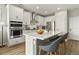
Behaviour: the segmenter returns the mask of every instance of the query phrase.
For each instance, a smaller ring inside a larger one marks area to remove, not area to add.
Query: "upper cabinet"
[[[67,11],[65,9],[64,11],[56,12],[55,15],[55,31],[56,33],[63,32],[67,32]]]
[[[39,15],[36,15],[36,16],[35,20],[38,21],[37,25],[44,25],[44,17]]]
[[[23,13],[23,24],[26,25],[30,25],[30,22],[32,18],[32,13],[25,11]]]
[[[55,20],[55,16],[47,16],[49,17],[45,17],[45,22],[44,20],[45,26],[47,22],[53,22]]]
[[[32,18],[30,22],[31,25],[43,25],[44,19],[44,17],[36,14],[32,14]]]
[[[1,21],[2,21],[1,17],[2,19],[1,14],[2,14],[1,11],[2,11],[1,8],[2,9],[0,4],[0,22]]]
[[[22,21],[23,17],[23,9],[19,7],[13,5],[9,5],[9,13],[10,17],[9,15],[10,19],[11,20],[15,20],[18,21],[16,20]]]
[[[5,13],[6,9],[5,5],[0,5],[0,21],[5,21],[5,19],[2,19],[5,18],[6,14]],[[3,17],[3,16],[4,16],[5,17]]]
[[[3,6],[1,3],[0,8],[0,22],[4,22],[6,25],[6,20],[7,22],[6,17],[6,5],[4,4]]]

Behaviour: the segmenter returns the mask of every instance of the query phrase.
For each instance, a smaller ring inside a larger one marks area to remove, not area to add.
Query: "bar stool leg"
[[[62,48],[62,54],[64,54],[65,50],[65,46],[63,41]]]
[[[60,56],[61,52],[61,44],[59,46],[58,53]]]
[[[57,53],[59,56],[59,49],[58,47]]]
[[[52,52],[50,52],[50,55],[52,55]]]
[[[66,45],[67,42],[65,40],[64,45],[64,55],[66,52],[66,47],[67,43]]]
[[[66,42],[64,42],[64,55],[66,51]]]
[[[56,55],[56,52],[53,53]]]
[[[47,55],[51,54],[49,53],[51,52],[47,52]]]
[[[41,55],[41,49],[39,47],[39,55]]]

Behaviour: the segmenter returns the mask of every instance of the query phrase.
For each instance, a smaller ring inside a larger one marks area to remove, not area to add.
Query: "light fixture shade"
[[[36,9],[39,9],[39,6],[36,6]]]
[[[57,10],[60,10],[60,8],[57,8]]]

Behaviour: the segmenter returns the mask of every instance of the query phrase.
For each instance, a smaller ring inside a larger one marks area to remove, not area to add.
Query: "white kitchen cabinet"
[[[11,20],[15,20],[18,21],[16,20],[22,21],[23,17],[23,9],[19,7],[12,5],[10,5],[9,8],[9,13],[10,17],[9,15],[10,19]]]
[[[7,29],[7,46],[9,47],[13,45],[21,43],[25,41],[24,38],[24,36],[23,36],[16,38],[10,38],[10,28],[9,24],[10,26],[10,21],[19,21],[23,22],[23,9],[19,7],[12,5],[7,5],[6,7],[7,11],[6,9],[7,13],[7,19],[6,17],[7,21],[7,26],[8,24]]]
[[[49,17],[45,17],[45,22],[44,20],[45,26],[47,26],[47,22],[51,23],[51,31],[55,32],[54,31],[54,24],[55,16],[47,16]]]
[[[33,42],[34,38],[32,36],[26,35],[25,36],[26,46],[25,44],[26,48],[26,55],[33,55],[35,51],[34,50],[34,46]]]
[[[34,19],[31,19],[31,20],[36,22],[30,23],[30,27],[31,29],[35,28],[40,25],[44,25],[44,17],[39,15],[34,14]],[[32,17],[32,16],[31,15],[31,17]]]
[[[0,5],[0,21],[3,21],[2,16],[3,15],[5,11],[4,12],[5,8],[5,5]]]
[[[8,40],[8,47],[21,43],[25,41],[25,40],[24,36],[21,37]]]
[[[55,33],[63,32],[67,32],[67,11],[58,11],[60,12],[56,12],[55,15]]]
[[[44,20],[45,24],[46,26],[46,22],[53,22],[55,20],[55,16],[47,16],[49,17],[45,17],[45,22]]]
[[[44,25],[44,17],[39,15],[38,16],[37,14],[35,19],[38,21],[37,25]]]
[[[25,11],[23,13],[23,24],[26,25],[30,25],[30,21],[32,18],[32,13]]]
[[[1,16],[1,6],[0,9],[0,21],[2,21]]]

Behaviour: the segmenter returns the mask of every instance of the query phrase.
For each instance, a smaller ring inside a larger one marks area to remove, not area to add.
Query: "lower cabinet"
[[[24,35],[23,37],[16,38],[8,40],[8,47],[21,43],[25,41]]]

